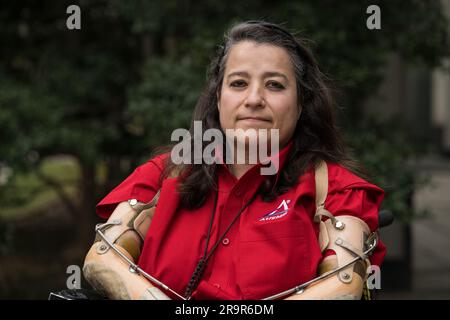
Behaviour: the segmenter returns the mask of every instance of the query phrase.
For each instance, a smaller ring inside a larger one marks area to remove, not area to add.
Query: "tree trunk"
[[[78,240],[80,245],[87,248],[92,244],[95,236],[94,228],[96,223],[99,219],[96,217],[95,208],[97,202],[96,193],[96,169],[94,164],[87,162],[80,161],[81,178],[80,183],[80,195],[81,197],[79,215],[76,222],[78,226]]]
[[[104,181],[99,189],[100,189],[100,197],[102,197],[109,193],[112,190],[122,181],[123,177],[121,169],[120,162],[121,158],[118,156],[110,156],[105,163],[106,176]],[[96,199],[99,200],[101,199]]]

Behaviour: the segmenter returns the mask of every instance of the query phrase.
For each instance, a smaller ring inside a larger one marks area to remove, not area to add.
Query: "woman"
[[[229,137],[228,130],[269,132],[267,139],[258,135],[257,142],[270,144],[270,157],[258,157],[255,165],[247,155],[243,164],[236,161],[236,151],[230,158],[230,150],[215,153],[216,163],[174,164],[172,152],[162,153],[139,167],[97,205],[97,214],[113,222],[105,233],[128,258],[137,263],[141,269],[164,284],[157,285],[144,277],[128,272],[129,265],[101,241],[96,242],[86,258],[84,273],[91,284],[112,298],[169,299],[262,299],[306,282],[327,271],[342,265],[344,251],[330,242],[339,230],[338,225],[331,226],[325,221],[337,221],[330,213],[346,222],[347,237],[361,239],[377,229],[378,213],[384,194],[383,190],[365,180],[357,164],[349,158],[335,123],[333,99],[324,77],[310,52],[302,43],[281,27],[267,22],[252,21],[234,25],[226,35],[224,43],[211,65],[208,83],[196,106],[193,121],[201,121],[204,130],[218,129]],[[302,292],[284,297],[290,299],[357,299],[361,297],[367,263],[352,264],[350,272],[337,274],[312,285]],[[158,208],[151,212],[152,222],[146,234],[140,234],[130,227],[134,223],[136,203],[147,203],[159,192]],[[327,182],[321,208],[329,211],[316,211],[318,181],[314,171],[326,162]],[[385,246],[379,242],[369,260],[372,265],[380,265],[385,254]],[[250,139],[238,133],[234,152],[241,147],[249,151]],[[261,170],[266,164],[275,167],[274,175],[263,175]],[[145,239],[141,252],[138,244]],[[279,153],[274,147],[279,143]]]

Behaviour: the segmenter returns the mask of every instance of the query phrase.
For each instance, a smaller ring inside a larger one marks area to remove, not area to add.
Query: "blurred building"
[[[450,58],[446,61],[442,69],[431,70],[424,67],[415,67],[408,64],[396,54],[392,54],[385,68],[385,78],[379,89],[364,106],[366,113],[373,113],[385,117],[393,115],[399,115],[409,124],[410,134],[418,144],[422,144],[429,152],[435,152],[445,155],[450,155]],[[442,4],[448,18],[450,20],[450,1],[442,0]]]
[[[416,220],[407,226],[396,222],[382,231],[381,235],[388,248],[388,253],[382,269],[382,292],[379,298],[386,299],[450,299],[450,258],[447,253],[450,242],[450,173],[450,59],[445,62],[443,68],[433,70],[411,66],[396,54],[392,54],[385,68],[385,78],[377,93],[372,96],[364,106],[365,112],[387,118],[394,115],[400,116],[408,126],[408,135],[423,149],[423,154],[414,165],[418,172],[431,178],[431,185],[417,192],[411,200],[411,206],[430,209],[431,215],[428,219]],[[442,4],[448,18],[450,19],[450,1],[442,0]]]

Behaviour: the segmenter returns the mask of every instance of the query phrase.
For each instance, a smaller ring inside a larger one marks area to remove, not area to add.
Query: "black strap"
[[[196,267],[186,288],[184,296],[188,299],[190,298],[193,292],[197,287],[206,267],[207,263],[209,259],[215,251],[218,246],[232,226],[246,208],[257,198],[258,192],[255,193],[239,211],[228,226],[223,233],[216,242],[211,249],[209,253],[207,253],[207,250],[211,234],[212,227],[217,206],[218,196],[218,191],[216,191],[214,200],[214,204],[212,212],[206,241],[205,250],[203,256],[199,261]]]

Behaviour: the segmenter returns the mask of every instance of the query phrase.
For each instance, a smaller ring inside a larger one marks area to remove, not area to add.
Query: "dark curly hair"
[[[203,130],[212,128],[221,129],[217,104],[217,98],[220,94],[228,56],[232,47],[242,41],[253,41],[260,44],[271,44],[285,49],[290,56],[295,72],[297,91],[297,100],[302,107],[302,112],[293,134],[293,145],[282,169],[278,180],[269,175],[258,191],[264,201],[271,201],[298,183],[300,176],[323,160],[340,164],[361,177],[368,179],[368,173],[358,162],[351,158],[347,148],[336,124],[336,106],[328,78],[321,72],[317,63],[307,45],[308,41],[294,36],[279,25],[263,21],[248,21],[242,23],[234,24],[225,35],[223,44],[217,49],[217,54],[212,61],[208,71],[208,78],[207,83],[196,105],[191,124],[190,132],[193,137],[193,121],[201,121]],[[175,165],[168,156],[161,179],[168,177],[176,172],[179,180],[180,205],[190,209],[194,209],[202,206],[212,190],[217,189],[216,176],[217,164],[187,164]],[[171,150],[173,145],[159,150],[166,152]]]

